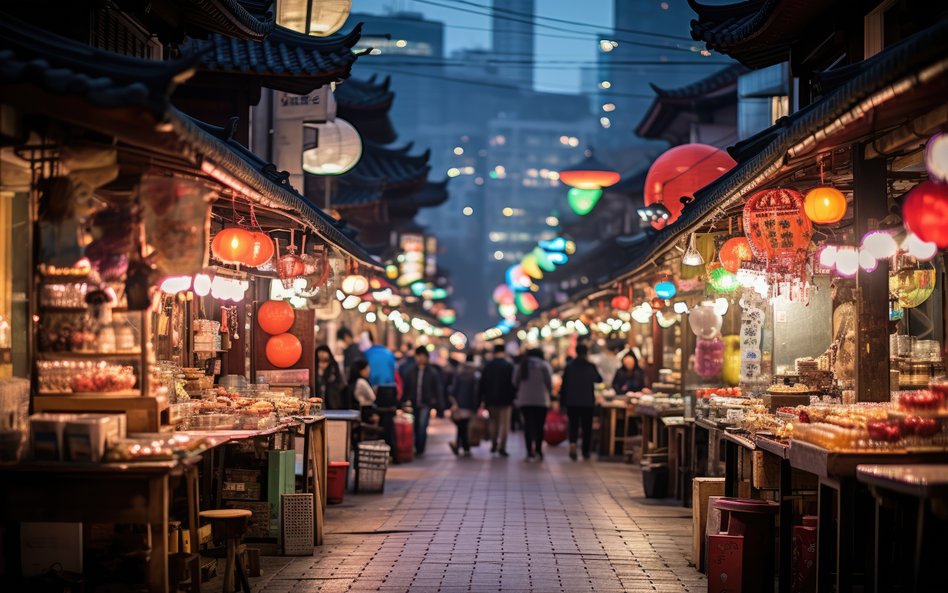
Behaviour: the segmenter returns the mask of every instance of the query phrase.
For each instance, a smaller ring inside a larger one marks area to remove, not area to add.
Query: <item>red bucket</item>
[[[327,502],[333,504],[337,504],[343,502],[346,487],[349,462],[339,461],[334,461],[329,463],[327,485]]]

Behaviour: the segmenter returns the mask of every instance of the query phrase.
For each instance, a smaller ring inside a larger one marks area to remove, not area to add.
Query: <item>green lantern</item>
[[[736,275],[723,267],[715,267],[709,274],[709,282],[712,288],[718,292],[732,292],[740,286]]]
[[[601,189],[582,189],[573,187],[568,192],[568,201],[571,208],[577,215],[584,216],[591,212],[597,204],[603,193]]]

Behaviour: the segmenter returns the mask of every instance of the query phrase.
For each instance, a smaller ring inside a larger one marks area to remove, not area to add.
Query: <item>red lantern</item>
[[[830,224],[840,221],[846,213],[847,207],[846,197],[838,190],[832,187],[817,187],[806,194],[804,206],[805,213],[812,222],[819,224]]]
[[[734,167],[736,163],[726,152],[716,147],[697,143],[678,146],[663,153],[652,165],[647,174],[644,192],[644,205],[662,204],[670,215],[667,220],[661,219],[650,222],[654,228],[661,229],[677,220],[683,209],[682,198],[693,199],[693,194],[718,178],[724,173]]]
[[[799,267],[805,262],[806,254],[812,235],[812,225],[805,213],[803,196],[798,192],[788,189],[772,189],[760,191],[752,195],[744,207],[743,216],[745,233],[755,259],[767,264],[768,269],[776,272],[789,271]]]
[[[270,261],[274,253],[274,247],[273,243],[268,235],[262,232],[251,232],[252,242],[252,247],[249,255],[243,262],[250,267],[258,267]]]
[[[277,272],[285,289],[293,288],[294,280],[304,274],[306,270],[305,262],[300,256],[296,255],[296,246],[292,244],[286,248],[287,253],[277,260]]]
[[[666,304],[666,300],[656,296],[651,300],[650,305],[654,311],[659,311],[665,308]]]
[[[903,203],[902,210],[902,215],[905,226],[920,239],[927,242],[936,244],[939,249],[948,249],[948,184],[937,183],[929,180],[918,185],[909,192]]]
[[[719,252],[719,258],[721,263],[725,269],[732,273],[736,273],[738,270],[742,261],[749,261],[753,259],[753,254],[748,240],[744,237],[736,237],[727,240],[722,246]]]
[[[585,160],[573,167],[559,172],[559,180],[565,184],[575,188],[592,190],[611,186],[618,182],[621,177],[619,173],[614,171],[590,155]]]
[[[257,318],[258,324],[262,330],[271,335],[277,335],[288,331],[292,326],[295,320],[295,313],[292,307],[286,301],[267,301],[260,306],[258,311]]]
[[[627,310],[630,308],[631,304],[630,300],[628,296],[618,295],[612,298],[611,303],[612,308],[618,310]]]
[[[289,368],[295,364],[300,360],[302,353],[302,346],[299,340],[295,335],[288,333],[284,333],[272,337],[268,340],[265,349],[267,360],[274,366],[280,368]]]
[[[228,228],[222,230],[215,235],[211,247],[213,255],[219,260],[225,263],[234,264],[244,263],[251,253],[254,246],[254,241],[251,233],[243,229],[237,228]]]

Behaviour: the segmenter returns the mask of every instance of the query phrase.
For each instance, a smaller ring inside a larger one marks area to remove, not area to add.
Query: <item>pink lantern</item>
[[[668,219],[660,219],[650,222],[654,228],[661,229],[677,220],[683,209],[682,198],[693,199],[696,191],[706,186],[734,167],[736,163],[724,150],[708,145],[695,143],[678,146],[667,151],[655,160],[647,174],[644,192],[644,205],[662,204],[670,215]]]

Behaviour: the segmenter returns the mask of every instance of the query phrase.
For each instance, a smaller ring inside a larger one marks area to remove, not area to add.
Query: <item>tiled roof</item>
[[[389,148],[365,141],[361,160],[351,171],[339,177],[341,184],[350,184],[364,186],[377,186],[384,189],[394,189],[421,186],[426,180],[430,167],[429,162],[430,150],[418,155],[409,155],[412,143],[400,148]]]
[[[335,94],[338,116],[353,124],[359,132],[363,139],[379,144],[390,144],[396,140],[397,134],[392,124],[389,114],[395,94],[390,88],[391,77],[386,77],[378,83],[374,74],[368,81],[351,78],[336,87]]]
[[[730,56],[747,66],[756,69],[786,61],[791,43],[798,38],[801,32],[822,22],[821,16],[829,12],[837,2],[830,0],[748,0],[726,5],[703,5],[694,0],[688,0],[690,6],[697,14],[698,18],[691,21],[691,35],[696,40],[705,42],[708,49]]]
[[[290,93],[305,94],[328,83],[348,78],[357,56],[352,49],[361,36],[361,24],[347,34],[325,38],[320,38],[303,34],[277,25],[263,41],[240,39],[221,34],[213,34],[207,40],[191,39],[180,49],[184,55],[198,55],[202,71],[257,77],[262,86]]]
[[[178,6],[181,21],[187,24],[188,32],[217,33],[244,40],[261,41],[273,31],[275,26],[274,0],[178,0],[174,3]]]
[[[763,186],[783,168],[788,158],[836,142],[856,140],[876,129],[884,129],[912,114],[924,113],[938,105],[948,83],[948,19],[942,21],[890,47],[865,62],[856,75],[804,109],[780,120],[772,127],[732,147],[729,151],[739,164],[713,183],[695,192],[695,201],[687,206],[679,219],[658,233],[648,252],[629,262],[623,275],[633,274],[675,244],[683,234],[700,224],[713,212]],[[884,108],[890,112],[885,125],[878,115]],[[874,110],[873,118],[867,115]]]
[[[448,197],[447,185],[448,179],[441,182],[428,182],[418,191],[403,197],[387,199],[386,202],[388,210],[393,217],[409,215],[413,216],[422,208],[430,208],[439,206],[447,201]]]
[[[6,15],[0,15],[0,83],[31,83],[53,94],[78,96],[98,107],[142,107],[159,117],[168,108],[168,98],[175,86],[192,75],[194,71],[194,59],[159,62],[124,56],[90,47],[40,29]]]
[[[380,188],[372,186],[360,186],[348,184],[339,184],[332,196],[332,206],[342,208],[364,206],[380,202],[382,198],[383,193]]]

